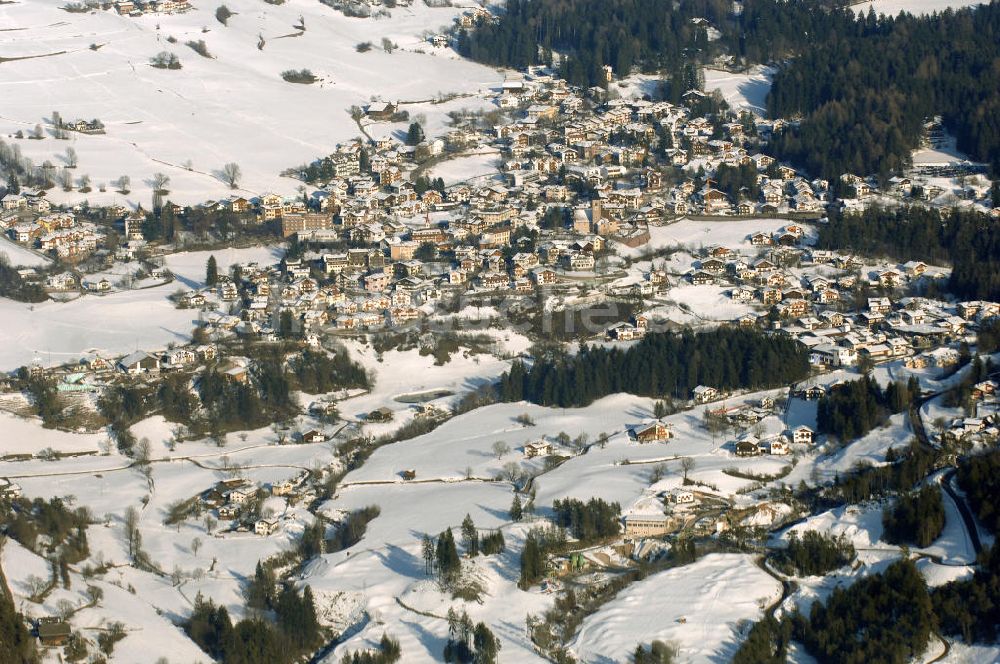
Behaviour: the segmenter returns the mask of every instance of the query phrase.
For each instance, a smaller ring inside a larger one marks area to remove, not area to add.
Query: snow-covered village
[[[499,4],[422,0],[122,0],[0,0],[0,599],[0,661],[15,664],[96,663],[382,664],[392,662],[713,663],[1000,662],[1000,401],[1000,134],[999,3],[905,0],[716,3],[613,0],[508,0]]]

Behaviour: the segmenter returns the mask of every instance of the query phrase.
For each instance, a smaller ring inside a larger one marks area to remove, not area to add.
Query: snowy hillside
[[[109,183],[107,193],[50,192],[50,198],[102,202],[150,202],[152,175],[159,171],[170,177],[171,200],[190,204],[226,195],[228,188],[218,175],[224,164],[235,161],[242,167],[244,193],[293,193],[299,182],[279,176],[280,172],[331,152],[335,144],[360,134],[347,109],[376,97],[393,101],[425,102],[450,93],[474,93],[498,84],[503,75],[457,58],[451,50],[432,47],[424,37],[451,25],[461,8],[430,8],[420,3],[391,10],[391,17],[352,19],[314,0],[293,0],[277,6],[254,0],[230,0],[227,5],[234,13],[225,26],[214,18],[217,5],[197,2],[191,11],[172,15],[119,16],[114,10],[82,14],[63,11],[61,0],[0,3],[0,100],[0,134],[38,164],[47,160],[62,168],[67,147],[74,147],[80,158],[74,175],[89,174],[94,184]],[[70,134],[70,141],[8,138],[19,130],[29,134],[38,123],[44,126],[55,110],[66,120],[99,118],[108,129],[105,135]],[[439,127],[447,111],[462,109],[462,97],[447,104],[421,104],[415,112],[427,115],[429,127]],[[280,77],[284,70],[309,68],[319,80],[311,85],[288,83]],[[183,68],[177,70],[151,68],[149,60],[163,50],[176,54]],[[132,191],[127,197],[114,192],[111,183],[124,174],[132,179]],[[185,43],[203,41],[211,58],[202,57]],[[380,47],[384,37],[400,47],[389,55]],[[355,47],[367,41],[375,46],[362,54]],[[305,32],[293,28],[303,19]]]

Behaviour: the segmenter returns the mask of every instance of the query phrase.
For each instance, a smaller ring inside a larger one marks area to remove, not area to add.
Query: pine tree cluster
[[[504,401],[528,400],[538,404],[564,407],[583,406],[600,397],[619,392],[655,397],[669,396],[688,399],[693,388],[699,385],[709,385],[725,391],[736,389],[762,389],[792,383],[809,374],[809,364],[806,348],[793,339],[737,328],[724,327],[704,332],[650,333],[639,343],[627,349],[584,346],[575,356],[562,355],[536,359],[530,369],[517,360],[500,379],[499,396]]]

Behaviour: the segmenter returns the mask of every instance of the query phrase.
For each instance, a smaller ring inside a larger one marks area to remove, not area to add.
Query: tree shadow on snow
[[[509,514],[507,510],[496,508],[481,504],[476,504],[479,509],[487,514],[496,518],[502,522],[509,521]]]
[[[411,577],[416,578],[424,576],[424,564],[423,560],[396,545],[390,544],[386,544],[384,552],[380,550],[374,551],[375,556],[387,567],[401,574]],[[422,537],[421,533],[418,537]]]
[[[436,658],[441,656],[447,639],[438,636],[428,630],[422,625],[414,621],[400,620],[400,623],[410,630],[418,639],[430,654]]]

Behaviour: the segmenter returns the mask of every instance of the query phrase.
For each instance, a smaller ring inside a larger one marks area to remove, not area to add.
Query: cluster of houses
[[[649,240],[649,227],[681,214],[784,215],[812,219],[829,201],[828,183],[806,180],[754,149],[761,133],[775,127],[767,122],[748,133],[740,120],[717,124],[693,112],[701,99],[693,93],[680,105],[640,100],[602,100],[596,91],[579,90],[538,68],[505,82],[495,97],[498,105],[511,110],[514,117],[490,128],[462,118],[444,138],[408,147],[391,138],[346,143],[318,163],[323,175],[311,197],[284,198],[270,193],[251,200],[237,196],[204,204],[262,222],[280,220],[281,233],[308,249],[301,258],[243,275],[241,283],[224,281],[217,286],[219,299],[243,304],[208,321],[214,329],[270,337],[282,312],[288,310],[309,334],[326,327],[349,331],[404,324],[429,315],[446,294],[466,291],[528,296],[593,273],[610,240],[637,247]],[[860,259],[835,252],[803,249],[804,226],[793,222],[773,233],[755,233],[747,240],[763,253],[752,260],[725,246],[712,247],[687,277],[693,285],[729,285],[732,300],[761,307],[733,321],[737,325],[780,327],[811,345],[813,363],[829,366],[851,365],[864,353],[876,359],[914,355],[912,337],[962,334],[957,316],[880,301],[859,314],[842,314],[845,297],[859,286]],[[410,179],[410,172],[423,157],[470,148],[491,148],[499,153],[504,180],[434,189]],[[753,166],[762,197],[749,207],[714,188],[713,173],[722,165]],[[868,286],[890,291],[924,275],[929,266],[912,262],[872,274]],[[609,338],[626,341],[642,337],[649,321],[641,314],[606,331]],[[629,288],[651,296],[670,286],[666,271],[653,269],[644,282]],[[391,121],[400,109],[392,102],[373,102],[364,110],[371,122]],[[707,175],[669,184],[663,167],[698,165]],[[783,267],[797,261],[844,272],[834,279],[822,271],[802,277]],[[202,306],[213,294],[194,292],[184,296],[182,306]],[[566,213],[556,227],[542,222],[554,207]],[[662,150],[659,141],[668,141],[676,147]]]
[[[801,225],[791,224],[773,233],[753,233],[746,241],[760,252],[752,259],[737,248],[717,245],[705,249],[685,278],[692,285],[724,288],[731,301],[754,308],[729,322],[740,327],[762,327],[793,336],[809,348],[811,362],[818,367],[834,368],[854,365],[864,358],[877,361],[904,358],[907,368],[946,367],[958,361],[958,352],[947,344],[963,337],[977,322],[1000,315],[1000,303],[981,301],[961,302],[954,305],[935,299],[899,295],[920,279],[944,276],[942,271],[917,260],[867,271],[864,261],[852,255],[797,246],[805,233]],[[620,324],[608,330],[609,338],[628,340],[639,337],[648,323],[640,314],[632,324]],[[653,268],[642,286],[649,284],[649,294],[660,293],[667,276]],[[858,292],[865,293],[859,309]]]
[[[786,455],[790,453],[792,444],[801,445],[811,445],[814,441],[815,431],[806,425],[801,425],[789,431],[779,434],[775,434],[759,437],[751,433],[743,433],[733,443],[733,451],[736,456],[743,457],[749,457],[758,456],[765,453],[772,455]]]
[[[244,479],[239,478],[219,481],[212,487],[203,492],[199,497],[202,504],[207,509],[214,510],[220,521],[237,522],[242,519],[250,504],[258,500],[261,495],[268,494],[288,498],[294,497],[304,491],[307,472],[296,477],[265,487],[254,485]],[[280,522],[276,517],[259,516],[241,526],[251,528],[257,535],[266,536],[273,534],[279,528]]]
[[[625,539],[632,540],[661,537],[681,529],[692,517],[691,509],[697,507],[700,502],[695,492],[683,487],[676,487],[666,491],[644,497],[635,504],[623,518],[623,534]]]
[[[979,417],[972,417],[956,418],[947,424],[945,429],[940,434],[943,441],[972,443],[980,442],[987,446],[995,445],[1000,438],[1000,412],[995,412]]]
[[[168,14],[182,12],[191,9],[191,4],[186,0],[119,0],[112,5],[118,14],[136,17],[152,13]]]
[[[82,119],[78,119],[71,121],[63,121],[60,116],[56,118],[56,125],[57,129],[63,129],[85,134],[94,135],[106,133],[105,125],[100,120],[95,118],[90,120]]]
[[[77,261],[90,255],[97,250],[103,234],[98,227],[92,224],[78,221],[72,212],[52,212],[48,200],[41,196],[26,194],[8,194],[0,198],[0,230],[13,241],[32,249],[38,250],[67,261]]]

